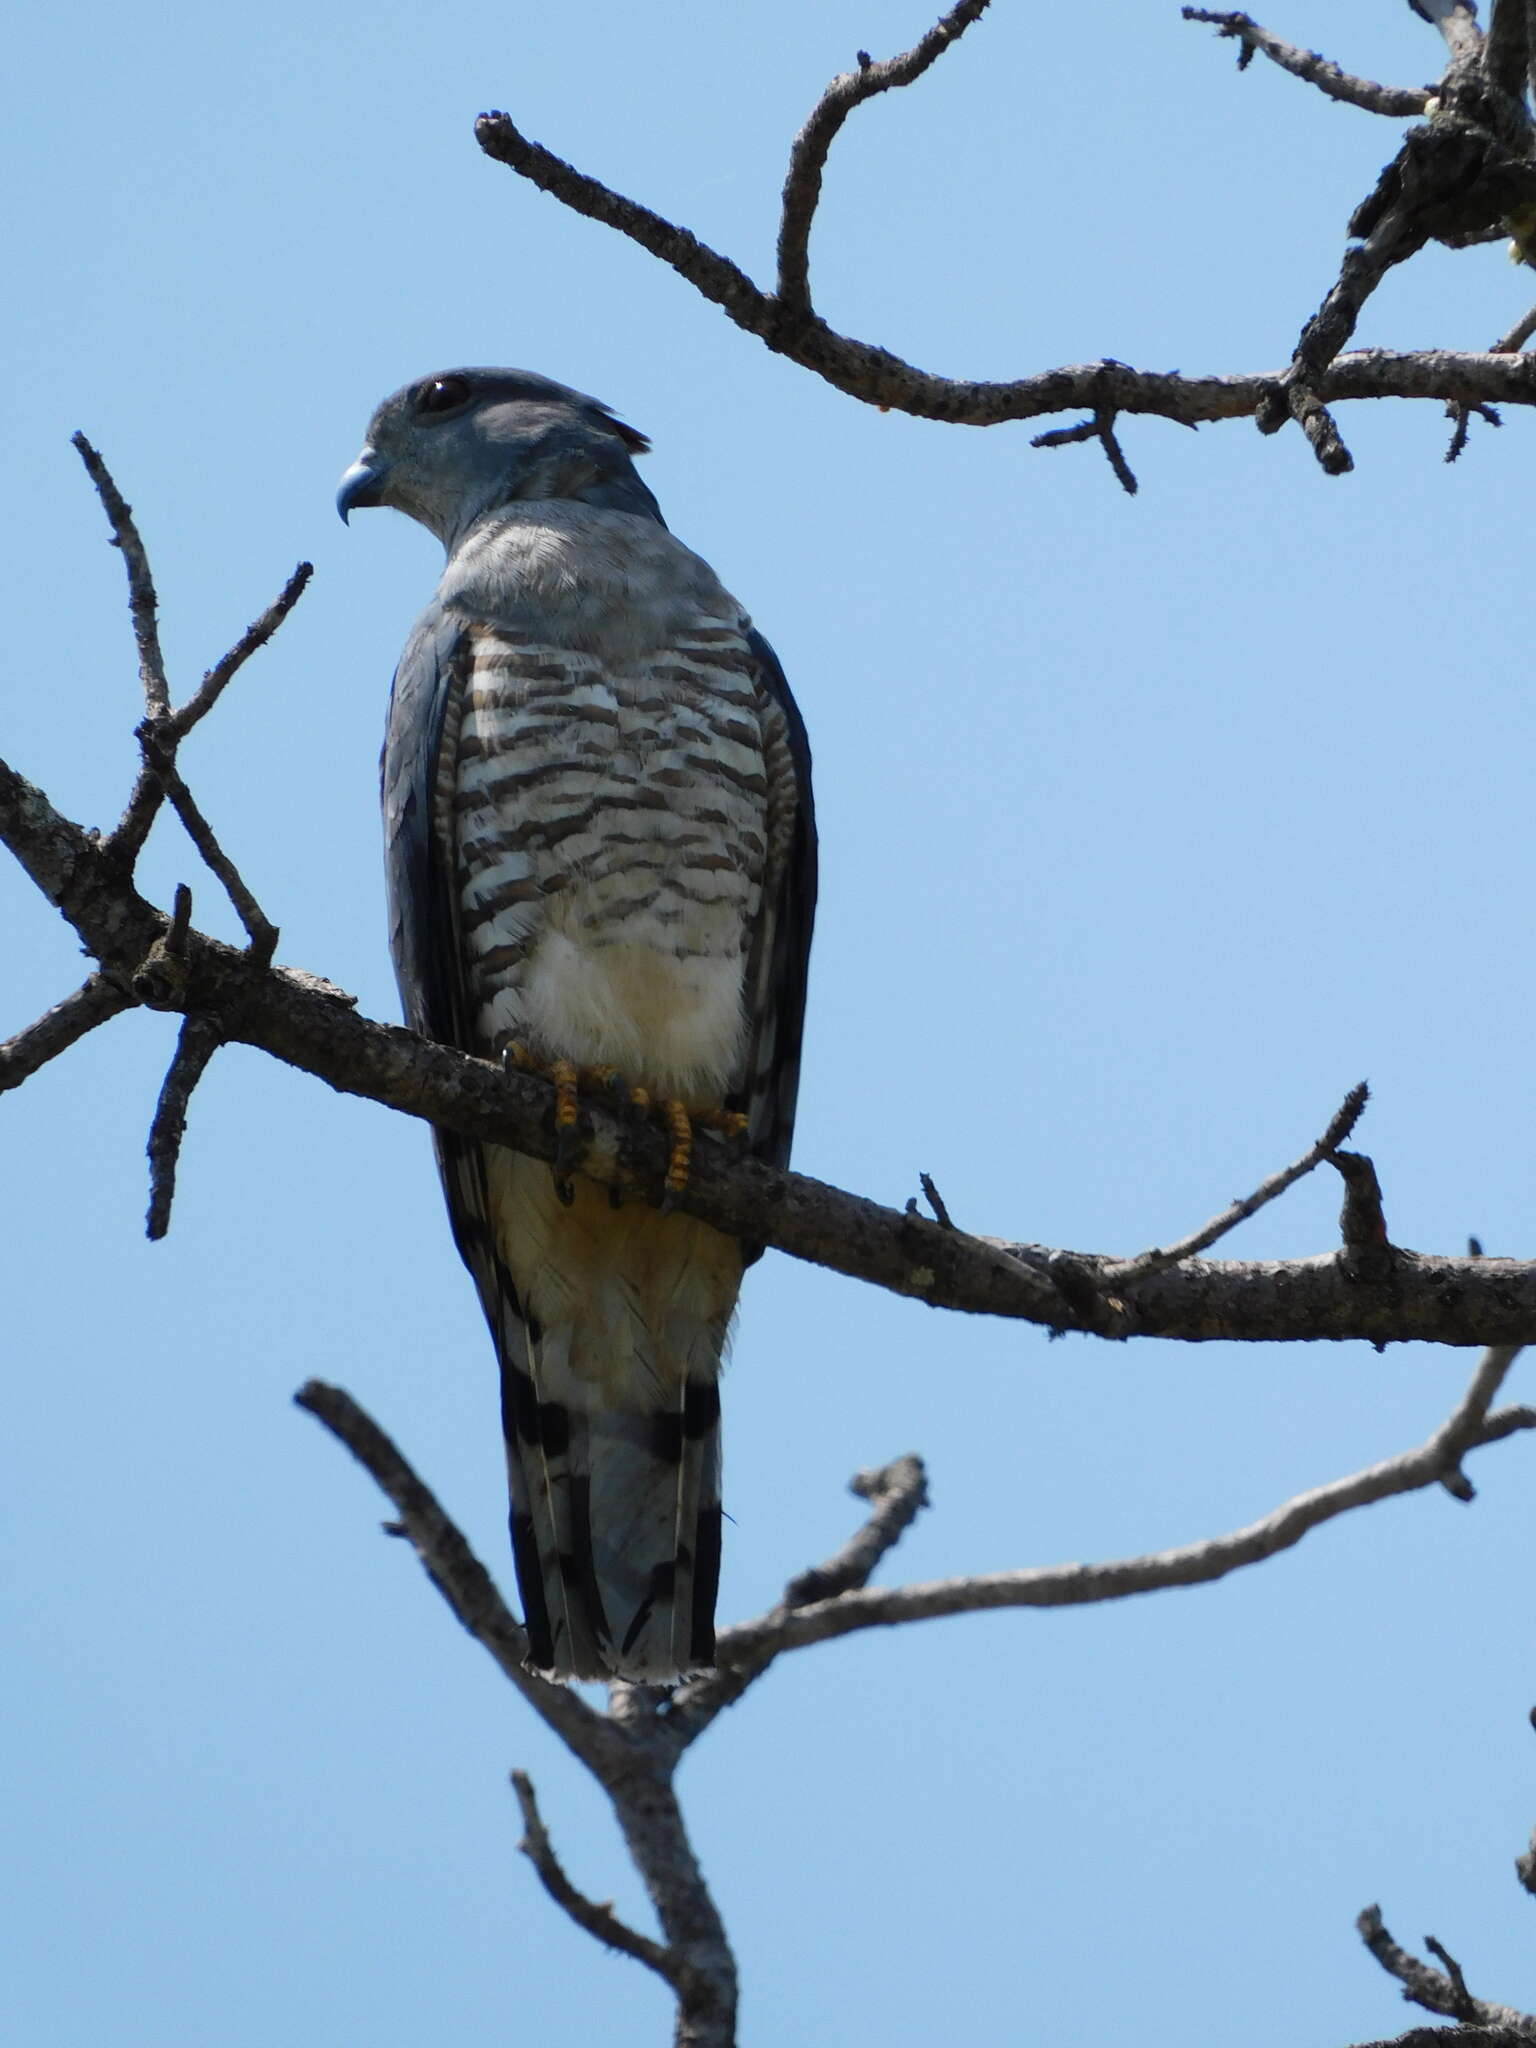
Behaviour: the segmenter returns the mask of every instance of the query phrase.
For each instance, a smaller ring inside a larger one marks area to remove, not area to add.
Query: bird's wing
[[[817,891],[817,842],[811,784],[810,750],[803,721],[775,652],[761,634],[751,629],[746,640],[756,661],[763,704],[770,805],[768,858],[760,910],[749,953],[745,993],[749,1034],[742,1090],[730,1104],[748,1115],[748,1145],[753,1155],[777,1166],[787,1164],[795,1116],[810,947]]]

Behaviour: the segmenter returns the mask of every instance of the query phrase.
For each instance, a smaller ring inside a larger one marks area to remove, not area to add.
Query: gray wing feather
[[[747,967],[747,997],[750,1031],[744,1090],[731,1104],[749,1117],[749,1148],[754,1156],[779,1167],[788,1163],[798,1087],[810,948],[817,893],[817,841],[812,793],[810,750],[804,724],[779,661],[766,639],[753,629],[747,636],[765,690],[783,714],[794,787],[794,817],[788,852],[777,875],[770,876]]]

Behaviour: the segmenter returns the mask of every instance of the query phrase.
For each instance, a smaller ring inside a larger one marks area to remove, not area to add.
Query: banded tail
[[[691,1219],[636,1207],[615,1213],[601,1187],[578,1183],[570,1209],[554,1201],[547,1167],[504,1154],[520,1187],[517,1278],[507,1269],[496,1322],[511,1507],[512,1546],[534,1667],[558,1678],[663,1682],[712,1666],[721,1545],[719,1367],[742,1261],[737,1245]],[[528,1262],[529,1212],[554,1211],[541,1265]],[[575,1243],[602,1239],[603,1260],[572,1256]]]

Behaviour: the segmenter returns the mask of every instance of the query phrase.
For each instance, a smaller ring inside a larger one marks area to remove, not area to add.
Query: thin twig
[[[313,574],[312,563],[300,562],[276,599],[245,631],[224,657],[205,674],[196,692],[170,716],[169,730],[178,743],[214,706],[225,687],[251,655],[267,643],[297,603]]]
[[[1127,462],[1114,431],[1116,409],[1105,407],[1096,411],[1093,417],[1070,428],[1050,430],[1032,438],[1030,445],[1035,448],[1051,448],[1098,440],[1117,479],[1128,494],[1135,495],[1140,487]]]
[[[1224,1535],[1153,1554],[1099,1564],[1012,1570],[929,1583],[854,1591],[812,1607],[791,1611],[775,1610],[757,1620],[725,1629],[716,1640],[719,1664],[757,1666],[783,1652],[870,1628],[1003,1608],[1076,1606],[1213,1581],[1293,1547],[1312,1529],[1346,1512],[1440,1482],[1447,1454],[1439,1430],[1423,1446],[1290,1499],[1258,1521]],[[1536,1427],[1536,1407],[1510,1407],[1492,1413],[1470,1434],[1470,1445],[1481,1446]]]
[[[806,1606],[866,1584],[881,1561],[900,1540],[927,1503],[926,1474],[923,1462],[916,1454],[908,1454],[883,1467],[859,1473],[849,1482],[849,1492],[871,1503],[871,1511],[865,1522],[834,1555],[789,1581],[782,1601],[786,1608]]]
[[[190,1098],[216,1050],[223,1041],[217,1022],[205,1014],[193,1013],[185,1016],[178,1038],[177,1047],[161,1089],[147,1144],[150,1171],[150,1197],[146,1221],[146,1234],[153,1242],[164,1238],[169,1228],[181,1144],[184,1137]]]
[[[872,1503],[871,1512],[857,1531],[830,1557],[791,1580],[773,1613],[780,1615],[862,1588],[927,1504],[926,1473],[921,1459],[910,1453],[881,1468],[860,1472],[850,1482],[849,1491]],[[679,1688],[664,1711],[664,1725],[679,1755],[694,1741],[770,1667],[777,1649],[769,1646],[760,1656],[738,1659]]]
[[[1179,1264],[1211,1246],[1327,1159],[1351,1134],[1369,1098],[1369,1085],[1363,1081],[1349,1092],[1320,1138],[1294,1163],[1262,1182],[1251,1194],[1236,1201],[1196,1231],[1167,1247],[1153,1247],[1127,1261],[1102,1267],[1094,1276],[1099,1286],[1121,1290],[1145,1278]]]
[[[681,1992],[692,1973],[684,1962],[667,1948],[619,1920],[610,1902],[596,1903],[578,1890],[570,1881],[552,1847],[538,1807],[534,1787],[527,1774],[515,1769],[509,1776],[519,1804],[525,1833],[517,1847],[529,1858],[547,1894],[583,1930],[607,1946],[628,1955],[648,1967]]]
[[[1493,406],[1476,403],[1447,404],[1446,413],[1454,422],[1453,434],[1444,459],[1448,463],[1454,463],[1467,446],[1471,419],[1474,414],[1494,428],[1502,427],[1502,418]],[[1535,306],[1490,346],[1493,353],[1519,353],[1536,332],[1536,307]]]
[[[1430,1967],[1402,1948],[1385,1928],[1379,1906],[1372,1905],[1359,1914],[1356,1924],[1364,1943],[1384,1970],[1404,1984],[1404,1998],[1429,2010],[1473,2025],[1506,2029],[1519,2038],[1536,2038],[1536,2016],[1470,1996],[1458,1968],[1454,1979]],[[1447,1960],[1442,1946],[1431,1939],[1426,1945]]]
[[[170,722],[145,720],[138,729],[146,763],[155,775],[202,859],[224,888],[248,936],[252,958],[264,966],[272,960],[280,934],[277,927],[269,921],[236,867],[225,853],[175,765],[175,741]]]
[[[1348,74],[1332,62],[1289,43],[1253,21],[1245,12],[1218,12],[1186,5],[1181,9],[1184,20],[1215,25],[1222,36],[1241,39],[1240,69],[1256,50],[1289,73],[1313,85],[1333,99],[1391,118],[1411,118],[1423,114],[1431,95],[1427,89],[1398,89]]]
[[[777,297],[782,313],[796,321],[810,317],[812,308],[808,271],[808,243],[830,145],[854,108],[882,92],[914,82],[982,15],[989,0],[958,0],[911,50],[877,63],[861,50],[856,71],[839,75],[828,86],[792,145],[783,194],[777,254]]]
[[[1515,1345],[1487,1346],[1459,1405],[1431,1440],[1440,1457],[1439,1482],[1452,1497],[1469,1504],[1475,1497],[1475,1489],[1462,1470],[1462,1455],[1477,1442],[1487,1420],[1491,1404],[1523,1346]]]
[[[925,1172],[921,1172],[919,1177],[921,1189],[931,1208],[934,1218],[943,1229],[952,1230],[956,1228],[946,1204],[931,1176]]]
[[[78,989],[53,1006],[28,1027],[0,1044],[0,1093],[16,1087],[95,1028],[135,1005],[133,996],[97,972],[92,974]]]
[[[123,553],[129,583],[130,607],[139,659],[139,673],[146,709],[152,714],[169,712],[170,698],[157,624],[157,598],[147,556],[130,508],[119,491],[105,462],[83,433],[77,432],[71,438],[99,495],[112,529],[114,543]]]

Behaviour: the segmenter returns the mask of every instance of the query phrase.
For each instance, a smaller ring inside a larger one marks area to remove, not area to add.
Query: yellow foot
[[[582,1148],[578,1130],[580,1090],[603,1091],[626,1101],[634,1109],[661,1122],[669,1137],[668,1163],[664,1179],[665,1205],[686,1189],[691,1168],[694,1129],[704,1127],[734,1139],[746,1134],[749,1118],[738,1112],[709,1107],[691,1110],[680,1098],[655,1099],[643,1087],[628,1087],[613,1066],[579,1066],[562,1058],[546,1063],[517,1041],[509,1041],[502,1050],[502,1063],[518,1071],[536,1073],[552,1081],[555,1089],[554,1119],[556,1146],[552,1166],[556,1191],[561,1201],[568,1204],[574,1199],[570,1176],[580,1163]],[[610,1201],[619,1206],[619,1190],[610,1188]]]
[[[553,1082],[555,1093],[554,1116],[555,1148],[552,1170],[556,1195],[567,1206],[575,1199],[570,1175],[579,1167],[584,1149],[578,1130],[580,1090],[612,1090],[618,1081],[617,1070],[610,1066],[579,1066],[563,1058],[546,1063],[518,1041],[508,1041],[500,1054],[504,1065],[517,1071],[537,1074]]]

